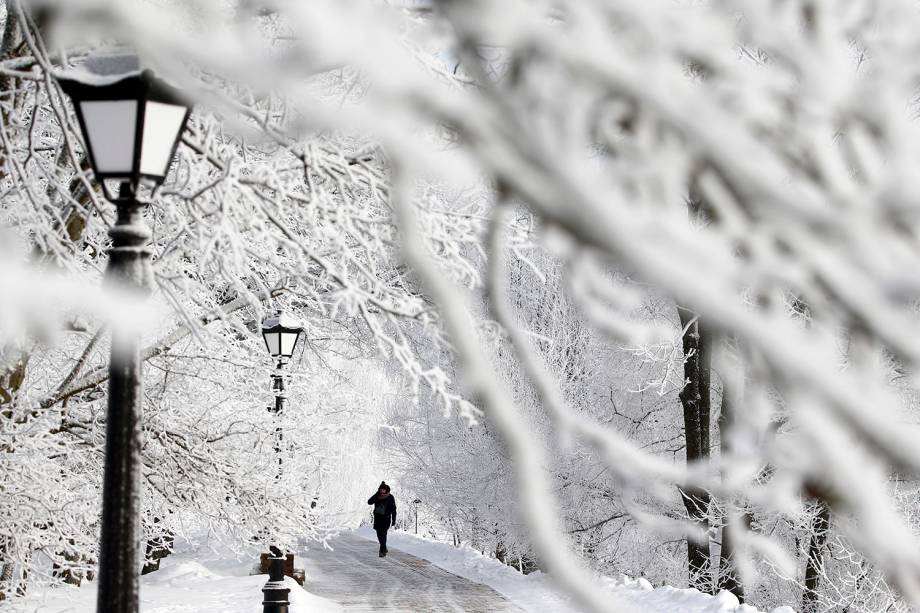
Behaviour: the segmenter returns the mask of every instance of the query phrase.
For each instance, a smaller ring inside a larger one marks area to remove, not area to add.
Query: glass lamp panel
[[[168,170],[174,145],[180,136],[180,132],[187,108],[183,106],[151,101],[146,101],[140,169],[140,173],[160,177],[165,176]]]
[[[112,100],[110,101],[82,101],[80,105],[86,132],[85,137],[98,173],[123,173],[127,175],[133,171],[133,165],[138,101],[134,100]]]
[[[294,351],[299,332],[295,331],[292,332],[288,331],[282,332],[282,339],[281,343],[282,355],[286,357],[291,357]]]
[[[273,332],[263,332],[263,336],[270,355],[274,357],[280,355],[280,346],[281,342],[280,339],[281,335],[280,332],[275,331]]]

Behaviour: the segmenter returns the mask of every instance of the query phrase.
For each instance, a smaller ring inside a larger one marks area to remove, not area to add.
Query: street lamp
[[[415,513],[415,533],[417,536],[418,532],[418,506],[422,501],[417,498],[412,501],[414,505]]]
[[[274,389],[276,393],[276,399],[274,409],[270,408],[276,415],[284,409],[284,383],[281,371],[284,365],[292,356],[298,340],[303,330],[302,325],[295,319],[280,311],[275,316],[265,319],[262,325],[262,333],[266,348],[273,359],[277,360],[275,372],[272,376]]]
[[[71,98],[85,143],[85,149],[95,176],[108,200],[116,202],[123,197],[114,197],[105,181],[114,180],[134,191],[142,184],[157,186],[165,179],[192,107],[177,90],[158,78],[149,70],[140,70],[136,54],[116,55],[101,55],[88,58],[82,71],[74,71],[58,77],[61,87]]]
[[[279,311],[275,316],[266,319],[262,326],[262,334],[267,349],[272,357],[278,359],[288,360],[292,357],[296,343],[303,329],[298,321],[284,313]]]
[[[297,320],[280,311],[276,315],[263,321],[262,333],[266,348],[271,356],[276,362],[276,368],[272,376],[275,404],[269,407],[269,411],[277,418],[283,410],[286,397],[282,372],[283,365],[292,357],[303,327]],[[286,557],[276,546],[270,546],[270,553],[266,558],[269,565],[269,580],[263,587],[263,613],[288,613],[289,599],[289,589],[284,587],[283,576],[278,570]],[[278,457],[278,472],[275,479],[280,479],[282,458],[282,431],[280,425],[276,425],[276,444],[274,450]]]
[[[192,106],[174,89],[148,71],[140,71],[137,56],[123,53],[116,55],[97,55],[87,59],[82,68],[58,75],[58,81],[73,103],[84,140],[84,150],[106,198],[117,206],[117,219],[109,234],[112,241],[105,281],[143,297],[150,293],[150,232],[143,220],[144,203],[136,199],[137,190],[142,184],[153,189],[164,180]],[[137,613],[139,604],[139,534],[142,373],[137,332],[118,325],[113,327],[109,375],[97,607],[97,613]],[[106,180],[118,181],[117,196],[109,191]]]

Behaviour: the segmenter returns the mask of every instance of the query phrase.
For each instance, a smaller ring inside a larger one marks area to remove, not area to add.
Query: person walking
[[[374,519],[373,527],[376,532],[380,546],[379,557],[384,557],[388,554],[387,547],[387,532],[390,526],[395,526],[397,509],[394,496],[390,492],[390,486],[382,481],[378,488],[378,491],[368,499],[368,505],[374,505],[373,515]]]

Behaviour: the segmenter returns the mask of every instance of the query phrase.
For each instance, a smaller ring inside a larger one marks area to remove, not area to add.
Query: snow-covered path
[[[465,579],[441,569],[424,560],[398,550],[391,545],[387,558],[377,558],[377,543],[344,532],[328,542],[334,551],[313,547],[299,556],[304,565],[307,576],[307,589],[314,594],[340,603],[346,612],[413,612],[518,613],[523,612],[490,587]]]

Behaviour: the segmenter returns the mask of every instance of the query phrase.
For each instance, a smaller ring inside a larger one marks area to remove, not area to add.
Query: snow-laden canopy
[[[920,603],[920,571],[909,491],[920,462],[915,441],[920,292],[918,222],[917,9],[910,1],[648,1],[378,3],[359,1],[202,2],[73,0],[58,3],[9,1],[0,62],[0,131],[4,285],[0,298],[4,377],[3,465],[7,555],[24,565],[29,552],[91,558],[107,322],[120,310],[98,292],[111,210],[92,183],[71,114],[52,75],[79,65],[92,49],[129,40],[146,63],[196,97],[197,108],[170,175],[150,209],[156,292],[145,325],[148,392],[146,484],[152,500],[149,525],[179,531],[185,510],[244,533],[257,524],[271,484],[261,480],[274,430],[262,410],[269,372],[256,335],[262,318],[281,306],[306,322],[306,345],[291,374],[299,410],[284,417],[290,445],[289,498],[272,511],[289,537],[347,512],[319,484],[369,477],[353,466],[354,440],[317,434],[338,426],[369,449],[383,421],[388,460],[440,497],[461,491],[443,511],[460,509],[465,496],[483,501],[462,516],[500,548],[535,558],[589,610],[606,610],[611,600],[593,583],[588,567],[641,558],[643,552],[686,538],[694,585],[711,586],[737,574],[763,599],[780,602],[804,584],[806,604],[850,599],[815,589],[860,573],[850,592],[898,602]],[[608,543],[613,536],[637,539],[628,556]],[[73,526],[54,519],[76,504]],[[31,484],[42,484],[40,502],[29,501]],[[461,452],[478,459],[472,468],[456,461]]]

